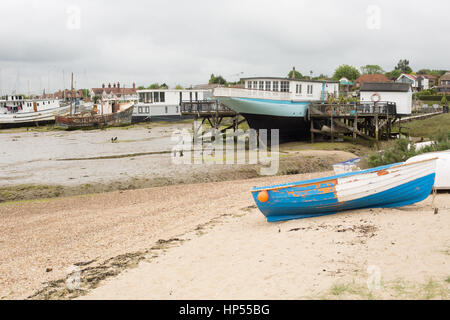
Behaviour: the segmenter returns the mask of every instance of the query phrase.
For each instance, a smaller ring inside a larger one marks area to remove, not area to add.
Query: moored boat
[[[12,126],[49,123],[54,121],[56,116],[64,113],[68,111],[70,107],[68,104],[62,104],[58,99],[26,99],[22,96],[7,96],[0,100],[0,127],[3,126],[7,127]]]
[[[409,205],[422,201],[430,195],[435,181],[436,158],[408,163],[400,163],[328,177],[279,185],[252,189],[252,195],[259,209],[266,217],[269,222],[273,222],[314,217],[332,214],[347,210],[382,207],[397,207]]]
[[[84,128],[91,128],[109,126],[118,126],[131,124],[131,119],[133,112],[133,103],[114,103],[111,105],[108,104],[108,108],[112,111],[103,114],[103,109],[106,108],[102,103],[101,108],[101,113],[98,114],[97,106],[94,104],[93,110],[73,115],[67,115],[57,116],[55,121],[57,127],[58,127],[70,130]]]

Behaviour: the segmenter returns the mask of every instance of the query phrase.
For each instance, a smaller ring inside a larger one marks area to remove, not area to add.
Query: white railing
[[[292,100],[291,93],[287,92],[282,92],[268,91],[247,89],[235,88],[224,88],[215,88],[213,91],[213,97],[224,97],[247,98],[262,99],[275,100]]]

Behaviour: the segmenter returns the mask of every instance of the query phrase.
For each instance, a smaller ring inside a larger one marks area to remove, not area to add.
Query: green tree
[[[399,70],[403,73],[409,74],[413,71],[411,67],[409,65],[409,60],[405,59],[401,60],[400,60],[395,68],[395,70]]]
[[[160,89],[169,89],[169,86],[166,84],[164,83],[160,85],[159,88]]]
[[[184,90],[184,86],[183,88],[182,86],[178,84],[179,85],[176,85],[175,89],[178,90]]]
[[[345,64],[340,66],[336,69],[334,74],[333,77],[334,80],[338,80],[344,77],[352,81],[353,81],[360,77],[361,75],[359,71],[355,67],[348,65]]]
[[[223,85],[227,83],[227,81],[221,76],[220,75],[216,77],[214,74],[211,74],[210,81],[209,79],[209,84],[223,84]]]
[[[367,66],[363,66],[359,69],[361,69],[362,74],[382,74],[386,72],[378,65],[365,65]]]
[[[160,87],[159,83],[154,83],[150,85],[147,89],[159,89]]]
[[[394,70],[390,72],[385,74],[389,79],[394,80],[398,79],[402,73],[402,71],[400,70]]]
[[[444,95],[441,100],[441,105],[447,105],[448,101],[447,100],[446,95]]]
[[[302,74],[300,72],[296,71],[295,72],[295,77],[293,78],[298,79],[302,79],[304,78]],[[292,77],[294,70],[291,70],[288,74],[288,78],[292,78]]]

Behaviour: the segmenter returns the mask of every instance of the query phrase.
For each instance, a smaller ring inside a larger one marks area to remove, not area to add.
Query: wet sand
[[[255,207],[249,191],[252,186],[293,181],[324,176],[331,172],[190,185],[182,185],[49,200],[0,204],[0,258],[0,298],[67,299],[76,298],[101,299],[231,299],[378,298],[425,298],[444,299],[449,298],[450,194],[438,194],[435,203],[439,209],[436,215],[431,207],[432,196],[417,205],[396,209],[378,209],[353,211],[330,216],[272,224],[267,223]],[[78,290],[69,290],[65,281],[74,276],[67,273],[77,265],[81,273],[81,282]],[[380,278],[379,288],[368,290],[367,281]]]
[[[176,122],[168,124],[152,124],[121,128],[110,128],[106,130],[74,131],[68,132],[59,130],[38,132],[28,131],[0,131],[0,201],[13,201],[99,193],[117,190],[137,189],[167,185],[234,180],[258,177],[264,164],[213,165],[207,155],[203,155],[207,162],[202,165],[186,163],[180,165],[172,162],[172,150],[177,142],[171,138],[176,130],[190,129],[192,123]],[[279,175],[330,170],[333,163],[347,160],[356,157],[352,153],[335,150],[326,151],[320,150],[296,150],[289,145],[288,150],[281,155]],[[110,138],[118,138],[113,143]]]

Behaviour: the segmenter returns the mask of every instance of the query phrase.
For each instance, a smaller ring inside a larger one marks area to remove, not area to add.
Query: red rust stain
[[[389,172],[385,170],[382,170],[378,171],[377,175],[380,176],[386,175],[390,173]]]
[[[300,187],[315,186],[318,193],[321,194],[329,193],[333,193],[335,198],[337,197],[336,191],[335,187],[337,183],[337,180],[331,180],[325,182],[298,186]],[[300,197],[304,198],[308,196],[311,191],[311,190],[301,192],[287,191],[287,195],[288,194],[294,197]],[[331,184],[331,186],[322,187],[320,186],[324,184]]]

